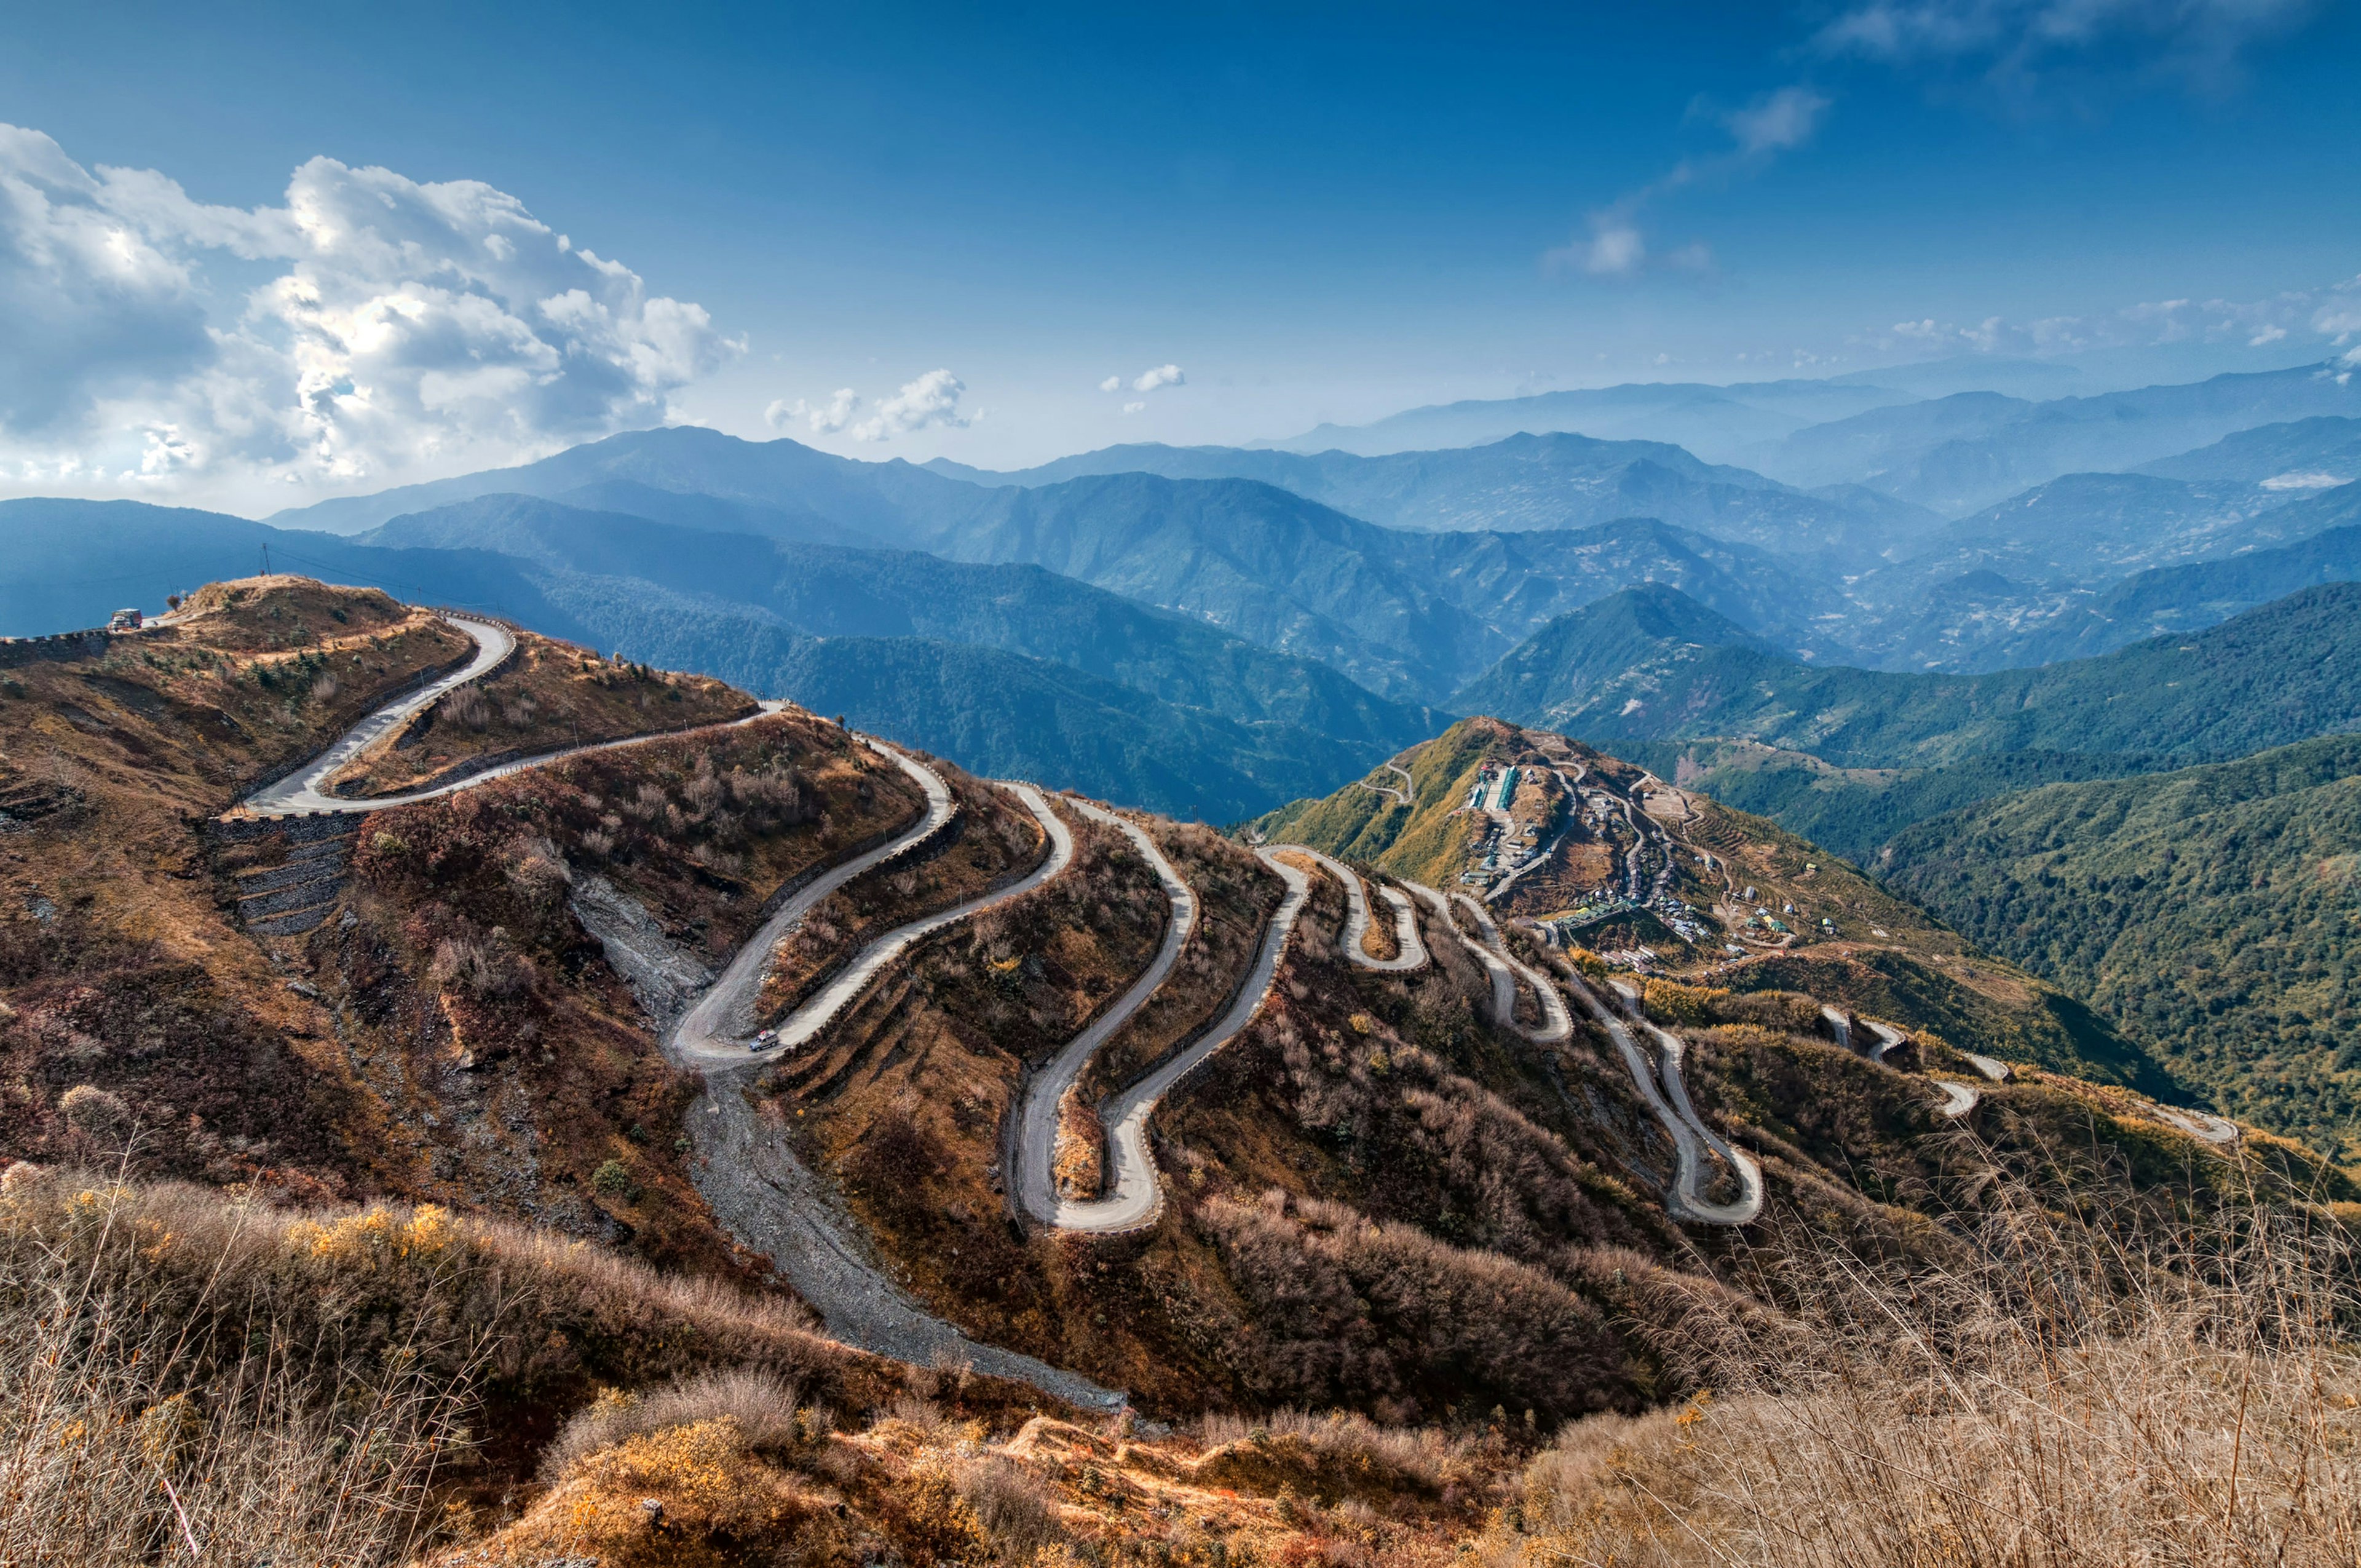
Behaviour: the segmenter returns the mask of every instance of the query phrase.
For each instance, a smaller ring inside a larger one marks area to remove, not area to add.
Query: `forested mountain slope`
[[[2361,1157],[2361,740],[2337,735],[2155,777],[2048,785],[1920,823],[1896,836],[1877,864],[1889,884],[1924,902],[1974,939],[2086,998],[2225,1110]]]

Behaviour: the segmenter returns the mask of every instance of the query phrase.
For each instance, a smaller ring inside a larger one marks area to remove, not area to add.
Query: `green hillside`
[[[2209,1093],[2221,1110],[2361,1156],[2361,738],[2319,739],[2232,762],[2136,779],[2049,785],[1924,822],[1896,837],[1880,868],[1891,885],[1924,902],[1974,939],[2083,997],[2157,1052],[2182,1080]]]

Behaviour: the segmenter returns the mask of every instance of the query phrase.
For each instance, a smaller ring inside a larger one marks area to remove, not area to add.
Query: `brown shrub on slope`
[[[763,893],[906,824],[919,809],[917,792],[898,771],[812,717],[792,713],[566,761],[370,817],[354,860],[353,919],[323,926],[305,948],[324,999],[368,1032],[357,1070],[384,1113],[385,1182],[399,1192],[500,1211],[633,1246],[654,1260],[723,1267],[734,1257],[684,1168],[677,1124],[693,1087],[662,1059],[650,1023],[571,910],[575,878],[596,873],[641,904],[671,935],[718,968],[760,916]],[[423,1090],[437,1102],[428,1119],[408,1102]]]
[[[589,651],[520,630],[511,657],[488,676],[456,689],[346,765],[329,784],[331,792],[357,798],[388,795],[428,786],[513,757],[646,734],[682,730],[744,717],[756,711],[754,699],[712,677],[666,672],[600,658]]]
[[[1494,1254],[1450,1248],[1411,1225],[1376,1223],[1341,1204],[1295,1200],[1275,1190],[1253,1206],[1216,1200],[1196,1206],[1191,1218],[1214,1241],[1230,1277],[1248,1301],[1258,1331],[1237,1355],[1242,1380],[1258,1400],[1401,1409],[1454,1406],[1532,1408],[1553,1421],[1589,1410],[1639,1408],[1643,1376],[1598,1307],[1543,1272]]]
[[[107,641],[96,656],[33,661],[11,667],[0,697],[0,1157],[113,1159],[121,1150],[78,1136],[60,1114],[61,1096],[84,1083],[120,1098],[139,1132],[135,1168],[150,1174],[250,1184],[308,1201],[349,1191],[361,1165],[346,1138],[357,1114],[346,1062],[320,1016],[225,915],[201,826],[256,782],[318,750],[396,688],[466,655],[467,641],[443,622],[378,594],[282,577],[214,586],[179,625]]]

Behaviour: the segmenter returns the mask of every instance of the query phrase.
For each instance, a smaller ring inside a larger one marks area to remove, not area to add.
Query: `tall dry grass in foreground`
[[[1705,1394],[1680,1409],[1577,1422],[1527,1469],[1516,1503],[1480,1544],[1485,1564],[1749,1564],[1784,1568],[2189,1564],[2351,1565],[2361,1562],[2361,1307],[2348,1236],[2332,1222],[2282,1207],[2156,1225],[2128,1242],[2091,1209],[2071,1220],[2022,1189],[1999,1193],[1984,1227],[1948,1268],[1907,1277],[1871,1267],[1802,1234],[1786,1237],[1789,1262],[1768,1284],[1795,1312],[1776,1332],[1731,1325]]]
[[[186,1213],[216,1234],[213,1270],[193,1278],[172,1278],[168,1208],[127,1189],[92,1187],[62,1199],[62,1225],[7,1228],[0,1259],[0,1565],[201,1563],[359,1565],[400,1563],[428,1537],[430,1484],[468,1444],[459,1422],[467,1379],[449,1376],[467,1346],[372,1337],[364,1327],[277,1312],[236,1266],[250,1259],[240,1216],[191,1205]],[[0,1209],[44,1201],[21,1181],[0,1198]],[[259,1215],[255,1228],[278,1240],[275,1216]]]
[[[585,1243],[425,1206],[389,1205],[297,1213],[239,1201],[215,1190],[126,1182],[18,1164],[0,1178],[0,1568],[177,1562],[357,1565],[404,1562],[465,1519],[443,1512],[449,1482],[531,1463],[514,1439],[517,1423],[578,1407],[600,1386],[693,1376],[714,1368],[740,1368],[804,1387],[839,1406],[875,1404],[899,1388],[893,1370],[817,1337],[802,1311],[708,1282],[674,1277]]]

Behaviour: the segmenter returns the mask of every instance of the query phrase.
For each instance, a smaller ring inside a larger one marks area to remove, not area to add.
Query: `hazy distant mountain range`
[[[1618,388],[1412,411],[1320,446],[1113,447],[1016,473],[846,460],[786,441],[751,443],[693,426],[626,433],[525,465],[282,511],[268,523],[127,503],[29,501],[1,504],[0,623],[17,632],[62,629],[206,578],[254,570],[267,543],[282,567],[382,585],[408,598],[498,609],[540,629],[791,696],[992,771],[1029,774],[1190,815],[1235,817],[1345,781],[1461,713],[1483,708],[1635,746],[1728,740],[1847,767],[1980,768],[1987,784],[2026,770],[1951,757],[1934,740],[1863,762],[1891,692],[1924,689],[1947,712],[1992,673],[2192,634],[2307,587],[2361,576],[2361,394],[2314,367],[2047,401],[2041,367],[2010,368],[2011,391],[1959,389],[1955,364],[1905,386],[1860,379]],[[2093,741],[2022,727],[1962,755],[2088,754]],[[2077,762],[2035,766],[2037,776],[2086,775]],[[2127,713],[2180,713],[2142,696]]]

